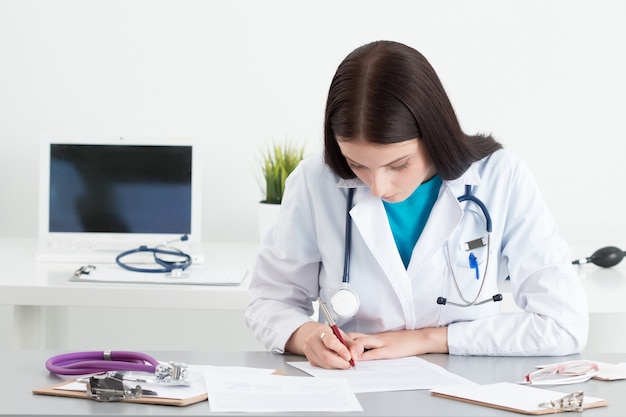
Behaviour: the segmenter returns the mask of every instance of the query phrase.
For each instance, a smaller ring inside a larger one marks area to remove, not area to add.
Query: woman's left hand
[[[413,356],[428,353],[448,353],[447,338],[447,327],[440,327],[436,328],[427,328],[415,330],[406,330],[381,333],[368,335],[363,333],[353,332],[347,334],[347,337],[352,340],[350,350],[354,353],[358,351],[356,357],[360,360],[389,359]]]

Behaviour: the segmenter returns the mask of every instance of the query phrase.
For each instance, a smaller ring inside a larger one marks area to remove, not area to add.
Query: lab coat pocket
[[[456,248],[456,250],[450,251],[450,258],[449,266],[453,269],[452,273],[459,277],[463,276],[472,277],[476,280],[480,280],[485,274],[489,256],[488,253],[489,248],[485,244],[485,246],[474,247],[473,249],[467,250],[461,247]],[[485,241],[489,238],[485,237],[480,239]]]
[[[445,303],[439,303],[441,308],[440,317],[440,326],[457,321],[472,320],[497,313],[498,308],[494,302],[479,303],[485,300],[491,301],[493,295],[497,293],[497,280],[488,275],[487,268],[493,268],[488,263],[486,247],[484,251],[478,251],[464,252],[462,256],[465,260],[463,265],[454,265],[451,261],[448,266],[443,287],[443,296]]]
[[[462,304],[469,303],[475,300],[481,286],[483,279],[484,263],[477,263],[476,268],[472,267],[458,267],[453,271],[449,271],[450,278],[449,278],[446,292],[448,301]]]

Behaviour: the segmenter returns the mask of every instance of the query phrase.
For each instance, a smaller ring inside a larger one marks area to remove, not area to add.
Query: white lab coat
[[[557,227],[529,171],[516,156],[502,149],[489,157],[475,163],[457,180],[444,182],[423,232],[413,251],[409,266],[405,268],[398,251],[381,201],[359,180],[342,180],[325,165],[321,155],[304,160],[288,179],[277,225],[264,238],[253,270],[249,305],[245,315],[246,323],[260,341],[271,351],[282,353],[289,337],[298,327],[311,319],[313,301],[320,296],[328,303],[334,290],[342,286],[347,187],[357,187],[350,213],[353,223],[349,288],[359,294],[360,309],[354,318],[336,320],[342,330],[370,333],[448,325],[449,354],[468,355],[563,355],[579,352],[585,346],[588,330],[587,299],[577,273],[571,264],[569,248],[557,232]],[[525,312],[501,314],[500,303],[491,302],[478,306],[462,307],[436,304],[436,298],[443,296],[452,301],[459,301],[449,264],[465,298],[471,300],[476,297],[481,281],[486,280],[479,300],[498,294],[498,285],[510,275],[513,301]],[[458,202],[457,197],[463,194],[465,184],[471,184],[474,194],[486,204],[494,225],[490,238],[488,271],[484,274],[487,259],[485,247],[474,250],[479,262],[480,279],[475,279],[476,270],[469,267],[468,253],[462,243],[487,235],[485,218],[476,204]]]

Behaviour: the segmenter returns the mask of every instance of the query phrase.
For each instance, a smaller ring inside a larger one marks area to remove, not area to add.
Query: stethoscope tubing
[[[183,270],[187,269],[192,263],[192,259],[190,255],[177,249],[151,248],[144,245],[137,248],[125,251],[116,256],[115,262],[124,269],[135,272],[148,273],[166,273],[171,272],[176,269]],[[136,253],[140,253],[143,252],[147,252],[152,253],[155,263],[161,267],[153,268],[137,267],[123,262],[122,259],[127,256]],[[160,258],[158,255],[165,255],[176,256],[182,258],[182,261],[166,261]]]
[[[348,191],[346,211],[345,226],[344,261],[344,266],[342,280],[342,287],[334,291],[331,297],[330,304],[334,312],[338,317],[347,318],[354,316],[359,309],[360,301],[358,296],[355,292],[348,288],[350,277],[350,263],[352,231],[352,222],[350,212],[352,207],[355,188],[349,188]]]
[[[478,205],[481,210],[482,211],[486,221],[486,228],[489,235],[492,231],[492,220],[489,212],[485,204],[481,200],[471,193],[471,185],[467,184],[465,186],[465,193],[458,198],[459,203],[466,201],[470,201]]]
[[[481,295],[486,281],[486,276],[489,266],[491,246],[492,219],[486,205],[477,197],[471,191],[471,185],[465,184],[465,193],[457,198],[459,203],[468,201],[477,205],[481,210],[485,218],[487,235],[487,255],[485,263],[485,271],[478,292],[473,300],[467,300],[464,296],[458,284],[454,271],[450,257],[449,242],[446,246],[447,262],[457,294],[463,302],[460,303],[449,301],[444,297],[438,297],[436,301],[438,305],[444,305],[448,304],[458,307],[464,307],[477,306],[491,302],[497,302],[502,300],[502,295],[498,293],[489,298],[479,301]]]
[[[345,240],[344,251],[344,265],[342,281],[345,288],[349,282],[350,261],[351,251],[352,223],[350,213],[353,204],[353,200],[355,188],[349,188],[348,192],[346,214]]]
[[[138,352],[120,351],[113,351],[109,352],[101,351],[87,351],[62,354],[51,357],[46,362],[46,368],[52,373],[60,375],[83,375],[115,370],[120,371],[155,372],[156,367],[159,363],[156,359],[146,354]]]

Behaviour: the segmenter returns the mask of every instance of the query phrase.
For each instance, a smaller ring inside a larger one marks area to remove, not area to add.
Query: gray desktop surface
[[[141,404],[117,403],[101,403],[91,400],[48,396],[32,394],[32,390],[48,386],[66,379],[49,373],[45,368],[45,362],[50,356],[65,352],[30,350],[0,350],[0,365],[3,375],[0,391],[0,416],[143,416],[147,415],[166,416],[206,416],[221,415],[211,412],[206,401],[183,407]],[[358,393],[357,397],[365,412],[339,413],[270,413],[276,415],[314,416],[321,415],[354,416],[497,416],[518,414],[443,398],[431,396],[428,390],[369,393]],[[611,363],[626,362],[626,354],[599,353],[558,357],[501,357],[455,356],[439,354],[425,355],[421,357],[480,384],[484,384],[507,381],[516,382],[536,365],[582,358]],[[305,359],[298,356],[273,354],[268,352],[180,352],[152,351],[147,353],[160,360],[183,362],[200,365],[240,366],[271,368],[285,371],[290,375],[307,375],[285,363]],[[586,417],[605,416],[626,416],[626,380],[616,381],[597,381],[593,380],[580,384],[550,387],[552,389],[566,393],[582,389],[586,395],[606,399],[609,406],[584,411]],[[254,416],[254,413],[224,413],[228,416]],[[265,417],[271,414],[259,413]]]

